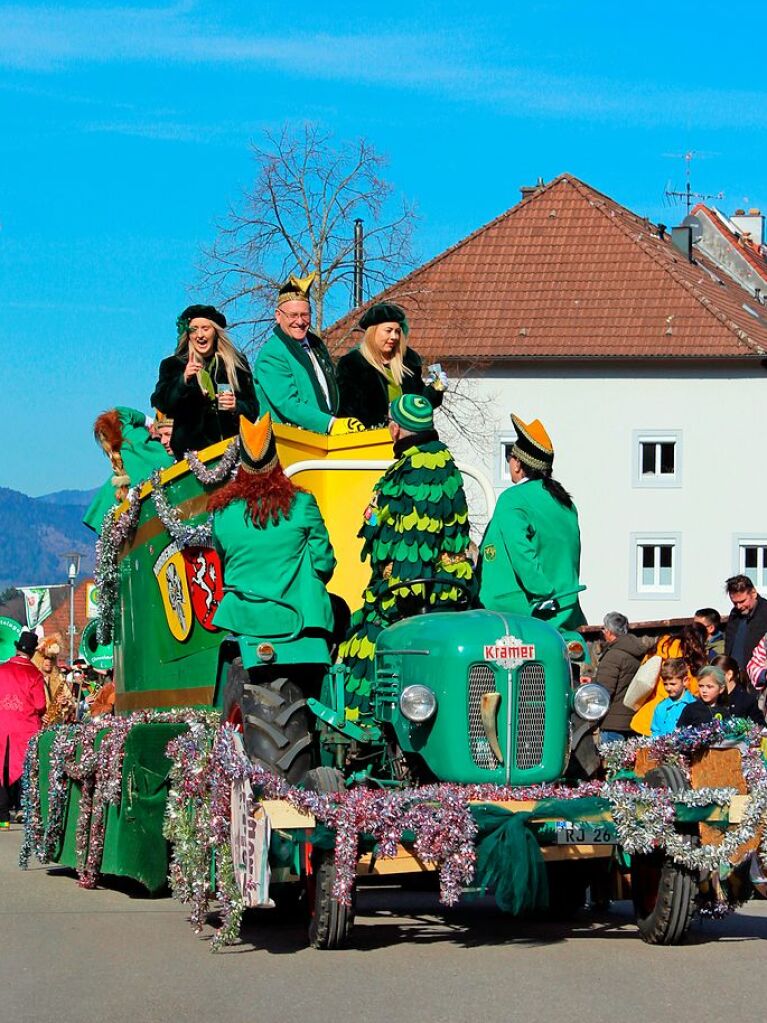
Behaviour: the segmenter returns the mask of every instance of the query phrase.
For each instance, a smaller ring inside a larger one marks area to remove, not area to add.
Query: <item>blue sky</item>
[[[759,5],[734,3],[646,3],[630,11],[614,3],[487,2],[474,11],[459,2],[307,5],[190,1],[174,4],[0,4],[0,296],[7,320],[0,484],[35,495],[56,489],[93,486],[107,477],[107,463],[91,439],[90,426],[100,410],[120,403],[147,409],[158,363],[173,348],[175,315],[190,301],[207,299],[193,288],[201,248],[214,240],[217,223],[254,173],[247,145],[264,130],[309,120],[331,130],[342,140],[363,136],[389,158],[387,177],[420,211],[416,242],[420,258],[429,258],[518,201],[519,186],[568,171],[651,219],[672,223],[684,213],[663,208],[663,187],[684,184],[683,152],[693,149],[693,188],[726,196],[720,207],[767,206],[767,136],[762,128],[766,90],[760,87]]]

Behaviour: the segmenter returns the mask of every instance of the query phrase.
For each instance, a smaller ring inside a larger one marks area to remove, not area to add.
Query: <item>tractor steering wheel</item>
[[[471,607],[473,596],[470,585],[464,580],[455,578],[419,577],[403,581],[385,589],[375,595],[373,603],[380,616],[388,620],[394,613],[398,619],[440,610],[439,606],[430,604],[431,593],[435,587],[454,587],[460,591],[453,607],[458,610],[465,610]],[[387,611],[382,608],[382,601],[393,596],[395,600],[395,607]],[[411,588],[422,584],[425,592],[421,594],[414,594]]]

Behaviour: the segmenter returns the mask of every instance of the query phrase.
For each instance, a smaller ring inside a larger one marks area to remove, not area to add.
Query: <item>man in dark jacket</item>
[[[612,741],[632,736],[630,724],[634,711],[623,704],[623,699],[645,653],[645,644],[637,637],[628,633],[628,618],[619,612],[609,612],[603,619],[603,634],[606,645],[600,657],[594,681],[604,687],[610,694],[611,700],[609,710],[600,724],[601,741]]]
[[[725,654],[736,660],[740,668],[745,668],[748,664],[755,648],[767,631],[767,601],[758,594],[750,578],[744,575],[737,575],[726,580],[725,587],[733,606],[728,619],[725,635]]]

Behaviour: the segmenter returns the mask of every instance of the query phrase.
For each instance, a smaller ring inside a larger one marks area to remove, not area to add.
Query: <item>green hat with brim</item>
[[[390,406],[390,416],[400,427],[413,433],[425,432],[433,429],[433,409],[431,403],[424,396],[409,394],[403,394],[392,402]]]

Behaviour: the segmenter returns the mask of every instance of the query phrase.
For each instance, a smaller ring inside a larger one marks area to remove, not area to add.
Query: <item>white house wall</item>
[[[767,537],[767,483],[762,446],[765,397],[765,372],[760,366],[666,365],[652,364],[571,363],[516,365],[492,371],[473,372],[470,381],[464,380],[450,402],[462,421],[462,436],[444,413],[438,415],[439,430],[458,458],[482,465],[500,493],[505,485],[500,478],[501,440],[513,435],[509,414],[512,410],[527,421],[540,418],[551,436],[556,450],[555,475],[572,493],[579,510],[582,540],[581,580],[589,586],[581,600],[589,623],[599,623],[606,610],[622,610],[632,621],[687,616],[703,605],[729,609],[722,582],[738,570],[736,540],[737,536]],[[633,534],[669,535],[678,539],[678,591],[677,595],[632,596]],[[635,431],[671,431],[680,439],[681,477],[680,486],[636,486],[634,478]],[[473,489],[470,498],[475,519],[481,520],[481,506]]]

